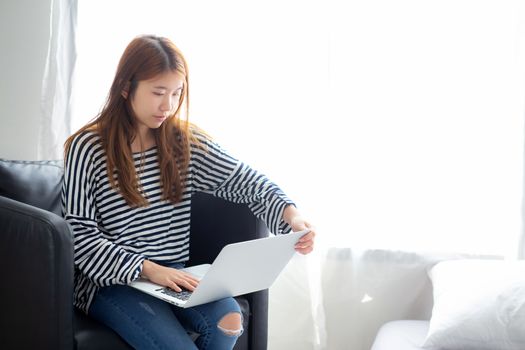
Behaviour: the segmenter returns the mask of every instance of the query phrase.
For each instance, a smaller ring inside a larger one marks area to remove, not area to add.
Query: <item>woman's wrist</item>
[[[140,274],[141,277],[149,278],[152,274],[152,273],[155,268],[156,264],[146,259],[143,261],[142,270]]]
[[[288,225],[293,226],[293,221],[294,221],[301,216],[295,205],[291,204],[290,204],[285,207],[285,208],[283,212],[283,221],[287,223]]]

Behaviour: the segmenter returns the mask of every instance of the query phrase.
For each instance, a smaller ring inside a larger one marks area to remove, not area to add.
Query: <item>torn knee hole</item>
[[[225,335],[232,336],[237,336],[241,335],[242,331],[243,331],[242,328],[236,330],[232,330],[226,329],[219,325],[217,326]]]
[[[241,315],[235,311],[234,313],[230,313],[223,317],[219,323],[217,327],[225,334],[231,336],[239,336],[243,332]]]

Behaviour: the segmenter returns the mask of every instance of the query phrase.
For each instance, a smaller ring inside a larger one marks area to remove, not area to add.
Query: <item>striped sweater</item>
[[[129,207],[122,196],[111,187],[107,174],[105,153],[95,132],[83,132],[73,140],[66,161],[62,193],[63,213],[74,234],[74,254],[75,276],[74,304],[87,313],[98,288],[115,284],[128,284],[139,277],[144,259],[160,262],[183,262],[189,260],[190,212],[192,193],[200,191],[237,203],[246,203],[254,214],[265,222],[271,231],[276,234],[289,232],[290,228],[282,219],[282,213],[286,205],[292,203],[280,189],[263,175],[231,156],[218,145],[200,134],[196,135],[205,147],[192,146],[187,178],[181,203],[173,204],[161,198],[160,175],[156,147],[141,153],[133,154],[136,169],[141,186],[149,201],[148,207]]]

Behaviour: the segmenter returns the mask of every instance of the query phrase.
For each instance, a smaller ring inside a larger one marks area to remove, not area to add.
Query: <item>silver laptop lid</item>
[[[295,245],[300,238],[309,231],[308,230],[283,235],[274,236],[226,245],[219,254],[184,307],[188,307],[232,296],[236,296],[265,289],[270,287],[295,253]]]

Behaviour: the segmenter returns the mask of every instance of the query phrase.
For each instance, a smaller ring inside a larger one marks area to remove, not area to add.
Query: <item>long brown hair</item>
[[[189,109],[189,101],[188,66],[181,52],[169,39],[150,35],[135,37],[127,46],[119,62],[115,76],[104,107],[95,119],[70,136],[65,143],[65,160],[74,137],[90,129],[97,132],[106,155],[107,172],[112,187],[119,191],[130,206],[147,206],[148,202],[140,188],[131,149],[131,142],[136,136],[136,124],[131,103],[139,81],[148,80],[167,72],[178,72],[183,78],[183,85],[178,107],[174,113],[165,120],[159,128],[153,129],[156,141],[160,171],[160,176],[164,199],[177,203],[182,199],[184,184],[190,158],[190,144],[197,141],[193,136],[187,116]],[[185,120],[181,118],[182,108],[185,107]],[[124,98],[123,93],[126,89],[129,98]]]

